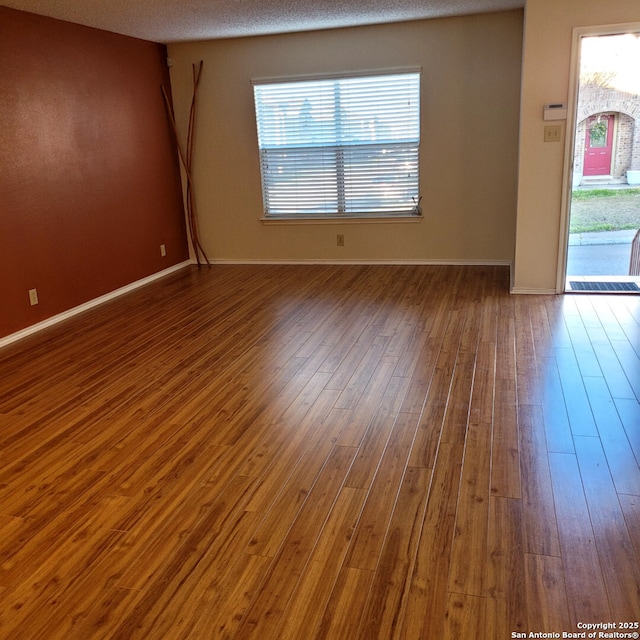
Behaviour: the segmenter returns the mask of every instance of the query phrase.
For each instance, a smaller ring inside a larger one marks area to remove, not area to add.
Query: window
[[[265,218],[366,217],[419,214],[418,160],[419,156],[419,72],[283,82],[255,82],[254,87]]]

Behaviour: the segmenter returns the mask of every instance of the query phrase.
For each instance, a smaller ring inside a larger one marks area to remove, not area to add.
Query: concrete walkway
[[[628,276],[631,247],[631,243],[637,230],[632,230],[570,234],[567,261],[567,276],[589,276],[593,275],[604,276]]]
[[[628,276],[632,240],[637,233],[637,229],[630,229],[621,231],[607,231],[569,234],[567,262],[567,276],[613,276],[617,277]],[[616,183],[600,184],[592,182],[580,185],[579,190],[603,189],[612,189],[623,190],[633,187],[625,183]],[[623,199],[627,200],[622,195],[619,199],[606,199],[611,201],[608,206],[616,206],[615,213],[626,212],[625,208],[630,206],[628,202],[620,204]],[[574,201],[576,207],[596,207],[600,210],[604,205],[597,198],[590,202]],[[638,206],[636,201],[634,208]]]
[[[631,244],[631,243],[638,229],[631,229],[629,230],[593,232],[583,233],[575,233],[569,234],[569,246],[584,245],[598,245],[621,244]]]

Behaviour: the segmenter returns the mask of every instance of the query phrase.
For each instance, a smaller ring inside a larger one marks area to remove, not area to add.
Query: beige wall
[[[640,20],[640,8],[638,0],[608,0],[604,2],[576,0],[526,0],[522,84],[516,248],[513,276],[513,291],[518,292],[555,292],[557,283],[558,264],[561,259],[560,239],[566,231],[561,216],[565,143],[544,143],[543,104],[567,101],[569,94],[572,28],[616,24]]]
[[[514,254],[518,134],[523,13],[517,11],[477,16],[275,36],[175,44],[169,46],[169,55],[173,59],[172,82],[178,122],[184,137],[191,95],[192,63],[204,60],[194,170],[202,242],[211,260],[267,260],[336,260],[444,262],[511,262]],[[422,66],[421,167],[421,188],[424,219],[421,223],[351,223],[311,225],[262,224],[262,201],[251,78]],[[336,233],[345,234],[345,247],[336,247]]]

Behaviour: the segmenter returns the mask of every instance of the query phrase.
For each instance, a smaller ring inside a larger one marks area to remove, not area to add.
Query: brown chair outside
[[[629,275],[636,276],[640,275],[640,228],[634,237],[631,246],[631,252],[629,270]]]

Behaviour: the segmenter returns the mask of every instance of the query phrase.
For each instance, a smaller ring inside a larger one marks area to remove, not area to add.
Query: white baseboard
[[[120,288],[68,310],[14,333],[0,339],[0,348],[8,345],[81,313],[143,286],[190,265],[191,261],[185,261]]]
[[[429,259],[381,259],[377,260],[367,259],[345,259],[341,260],[325,259],[212,259],[209,264],[257,265],[377,265],[438,266],[511,266],[511,260],[487,260],[483,259],[473,260]]]
[[[515,287],[511,287],[511,293],[516,295],[520,294],[525,295],[556,295],[557,291],[555,289],[545,288],[537,288]]]

